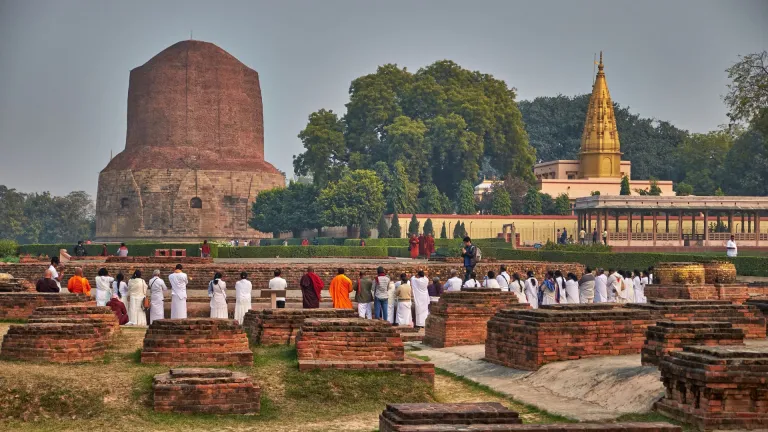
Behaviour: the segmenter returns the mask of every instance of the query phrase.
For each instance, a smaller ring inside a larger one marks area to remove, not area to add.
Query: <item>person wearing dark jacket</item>
[[[463,240],[464,244],[461,255],[463,258],[463,264],[465,268],[465,276],[463,282],[465,283],[469,280],[472,273],[477,263],[477,249],[472,243],[470,237],[466,236]]]
[[[44,278],[39,279],[36,284],[36,292],[58,293],[61,291],[56,281],[52,277],[52,273],[50,270],[46,270]]]

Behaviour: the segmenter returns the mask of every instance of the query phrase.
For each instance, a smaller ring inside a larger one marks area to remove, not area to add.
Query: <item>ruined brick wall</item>
[[[26,319],[39,307],[44,306],[63,305],[73,303],[85,303],[96,306],[90,298],[83,295],[75,294],[41,293],[0,293],[0,319]]]
[[[3,339],[2,346],[0,350],[0,358],[4,359],[30,361],[44,361],[60,363],[72,363],[96,360],[103,357],[106,351],[107,343],[107,338],[103,337],[106,333],[106,324],[97,322],[59,323],[32,323],[21,325],[11,325]]]
[[[286,345],[295,343],[295,338],[306,318],[354,318],[358,316],[357,310],[347,309],[265,309],[263,310],[251,310],[245,314],[242,325],[249,338],[250,342],[254,344],[271,345]]]
[[[158,54],[145,64],[131,71],[128,96],[128,124],[125,150],[113,158],[99,176],[96,211],[97,222],[96,235],[99,240],[162,239],[174,240],[212,238],[254,238],[262,235],[247,225],[251,205],[258,191],[285,185],[285,177],[264,159],[263,112],[258,74],[218,47],[206,42],[189,40],[177,43]]]
[[[253,355],[249,348],[247,337],[242,328],[232,320],[203,318],[190,318],[188,319],[166,319],[154,321],[149,327],[145,335],[141,357],[141,363],[155,363],[173,366],[183,365],[196,366],[220,366],[239,365],[243,366],[252,365]]]
[[[155,375],[153,379],[153,403],[155,411],[162,412],[221,414],[254,414],[260,412],[260,387],[252,382],[251,378],[247,374],[223,369],[193,368],[172,369],[167,373]]]
[[[744,335],[743,330],[734,327],[729,323],[723,322],[677,321],[659,321],[654,325],[647,328],[646,335],[646,341],[641,353],[641,361],[643,365],[658,365],[663,357],[674,351],[682,351],[684,346],[697,345],[707,345],[711,346],[724,345],[743,345]]]

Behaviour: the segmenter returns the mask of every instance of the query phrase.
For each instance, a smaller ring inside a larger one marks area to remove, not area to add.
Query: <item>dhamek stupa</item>
[[[579,160],[558,160],[539,163],[533,167],[540,191],[555,197],[563,193],[567,194],[571,200],[582,197],[590,196],[592,191],[600,191],[601,195],[620,195],[621,178],[625,176],[631,179],[631,162],[622,160],[619,135],[614,114],[614,110],[604,71],[603,57],[601,51],[598,70],[589,102],[580,147]],[[658,185],[661,189],[664,196],[674,196],[672,181],[657,181]],[[630,186],[633,194],[635,189],[650,189],[650,180],[631,180]]]
[[[285,185],[284,175],[264,159],[263,109],[258,73],[216,45],[200,41],[189,40],[174,44],[130,72],[128,100],[126,148],[113,158],[99,176],[96,210],[96,236],[99,241],[122,241],[138,239],[193,241],[204,239],[256,238],[262,235],[248,226],[252,204],[259,191]]]

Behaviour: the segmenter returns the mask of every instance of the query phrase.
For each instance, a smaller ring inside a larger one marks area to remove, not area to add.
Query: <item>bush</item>
[[[584,252],[611,252],[612,250],[611,246],[603,244],[580,244],[576,243],[572,244],[564,244],[556,243],[549,241],[543,246],[542,250],[549,251],[561,251]]]
[[[329,245],[324,246],[271,246],[219,248],[218,258],[273,258],[277,257],[286,258],[338,257],[387,257],[387,247],[381,247],[335,246]]]
[[[14,256],[18,255],[19,246],[16,241],[12,240],[2,239],[0,242],[0,257],[5,257]]]
[[[661,262],[707,262],[715,259],[733,262],[739,275],[768,277],[768,257],[758,257],[744,256],[732,258],[693,254],[646,253],[642,252],[630,253],[583,252],[561,251],[534,251],[497,248],[484,248],[482,257],[503,260],[525,260],[559,262],[575,262],[595,268],[598,267],[628,270],[639,269],[645,269],[651,266],[655,266]]]

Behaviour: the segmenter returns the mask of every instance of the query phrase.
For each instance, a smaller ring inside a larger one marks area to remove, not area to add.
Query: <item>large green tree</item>
[[[24,194],[0,185],[0,238],[14,240],[20,243],[66,243],[93,238],[95,230],[95,215],[94,204],[91,198],[87,193],[80,191],[72,192],[64,196],[54,196],[48,192]]]
[[[490,195],[491,205],[490,212],[494,215],[510,215],[512,208],[512,202],[509,194],[506,189],[501,186],[497,186],[499,187],[494,187]]]
[[[728,154],[734,142],[734,136],[728,129],[701,134],[693,134],[684,140],[678,151],[678,157],[680,161],[685,183],[692,185],[696,195],[712,195],[719,186],[722,173],[722,168]]]
[[[542,204],[541,195],[537,188],[533,186],[531,186],[525,196],[524,206],[523,210],[525,214],[532,215],[542,215]]]
[[[567,194],[563,193],[555,198],[554,202],[554,206],[555,214],[560,215],[571,215],[572,213],[571,209],[570,200]]]
[[[288,192],[287,188],[275,188],[262,191],[257,195],[252,206],[251,217],[249,223],[251,227],[259,231],[271,233],[276,237],[279,237],[280,232],[289,230],[287,219],[288,214],[285,204],[288,200]]]
[[[461,181],[474,182],[484,160],[501,173],[514,173],[529,181],[533,180],[532,167],[536,154],[530,145],[515,98],[515,90],[490,75],[467,70],[445,59],[414,72],[389,64],[380,66],[376,72],[353,80],[350,86],[346,114],[340,120],[324,109],[310,116],[310,124],[301,135],[306,151],[297,157],[293,167],[297,174],[312,174],[318,184],[342,164],[352,169],[371,169],[380,161],[392,168],[398,160],[403,164],[410,182],[416,186],[417,193],[433,183],[444,196],[454,197]],[[390,191],[390,183],[396,180],[395,176],[383,180]],[[339,145],[339,127],[343,132],[343,144]]]
[[[719,183],[728,195],[764,196],[768,194],[768,147],[761,133],[753,129],[741,134],[734,140],[733,145],[726,156],[723,164]]]
[[[726,70],[731,81],[728,87],[728,92],[723,98],[730,110],[729,115],[733,122],[741,121],[750,123],[753,128],[761,132],[764,137],[768,137],[768,51],[764,51],[743,56],[740,60]]]
[[[377,219],[385,208],[384,190],[383,184],[372,170],[355,170],[347,173],[340,179],[329,183],[319,194],[318,205],[321,210],[320,215],[321,222],[326,226],[347,226],[348,230],[355,225],[360,226],[364,219],[370,225],[372,220]]]
[[[469,181],[463,180],[459,186],[457,194],[457,205],[456,214],[463,214],[467,215],[476,213],[476,204],[474,194],[474,189]]]
[[[430,183],[422,188],[419,200],[419,212],[427,214],[449,214],[453,212],[453,205],[450,199],[445,194],[441,193],[433,183]]]
[[[625,175],[622,178],[620,186],[620,195],[631,195],[631,191],[630,186],[629,177]]]

